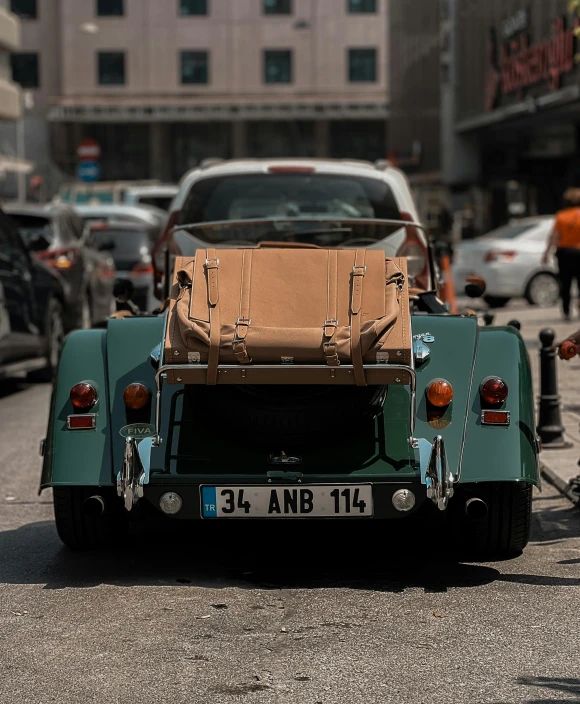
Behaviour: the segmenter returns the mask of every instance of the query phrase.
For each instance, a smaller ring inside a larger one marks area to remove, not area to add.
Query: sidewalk
[[[561,398],[562,417],[566,439],[572,444],[570,448],[558,450],[544,450],[540,455],[543,477],[575,502],[580,504],[580,496],[571,492],[570,481],[580,474],[578,463],[580,456],[580,357],[568,362],[558,360],[557,368],[559,393]],[[494,325],[503,325],[514,319],[521,321],[521,333],[529,352],[533,374],[537,413],[537,399],[540,387],[539,378],[539,356],[540,344],[538,334],[544,328],[552,328],[556,334],[556,342],[564,339],[572,332],[580,329],[580,319],[575,319],[568,323],[563,323],[559,308],[542,309],[529,306],[525,301],[516,301],[505,308],[492,311],[495,315]]]

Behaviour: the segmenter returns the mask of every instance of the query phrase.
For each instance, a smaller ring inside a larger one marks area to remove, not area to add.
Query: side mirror
[[[484,295],[486,290],[486,284],[484,280],[480,277],[472,276],[467,278],[465,289],[465,293],[467,297],[474,298],[478,298]]]

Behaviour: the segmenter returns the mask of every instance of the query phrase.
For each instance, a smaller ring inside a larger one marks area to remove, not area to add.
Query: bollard
[[[521,325],[520,321],[516,320],[512,320],[507,323],[508,328],[509,327],[512,327],[518,330],[519,332],[521,329]]]
[[[541,342],[540,359],[540,380],[541,385],[539,401],[539,408],[537,432],[542,442],[542,449],[561,449],[570,447],[571,443],[565,441],[563,433],[565,429],[562,424],[557,381],[556,358],[557,354],[554,346],[555,332],[551,329],[543,329],[539,336]]]
[[[484,319],[485,326],[490,326],[492,325],[495,318],[495,315],[490,313],[485,313],[483,316],[483,321]]]

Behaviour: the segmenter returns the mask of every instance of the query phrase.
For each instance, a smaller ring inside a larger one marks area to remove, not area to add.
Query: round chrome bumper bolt
[[[416,501],[414,493],[412,491],[405,489],[400,489],[393,494],[392,501],[394,507],[397,511],[404,512],[408,512],[414,508]]]
[[[159,500],[159,505],[161,510],[166,514],[170,515],[174,515],[178,513],[182,508],[183,502],[181,498],[177,493],[173,492],[167,492],[162,495]]]

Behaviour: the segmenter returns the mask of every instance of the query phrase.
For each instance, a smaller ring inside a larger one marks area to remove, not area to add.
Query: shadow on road
[[[547,699],[540,698],[527,700],[527,704],[567,704],[580,699],[580,679],[576,678],[560,678],[538,677],[522,677],[518,679],[518,683],[527,687],[533,687],[544,688],[567,695],[566,698],[558,699],[551,698]]]
[[[352,525],[311,523],[226,525],[205,523],[188,524],[180,523],[136,525],[124,543],[105,553],[75,553],[61,546],[51,520],[24,525],[16,530],[0,532],[0,583],[23,584],[45,584],[47,589],[86,588],[108,583],[122,587],[141,586],[190,586],[218,588],[306,589],[343,588],[399,593],[409,588],[419,588],[431,593],[444,592],[450,589],[477,587],[499,581],[529,585],[580,586],[580,577],[556,577],[528,574],[501,573],[497,567],[428,559],[425,547],[432,549],[436,542],[436,535],[410,534],[403,525],[383,532],[379,524]]]
[[[0,399],[15,395],[26,391],[37,384],[33,384],[17,379],[2,379],[0,382]]]

